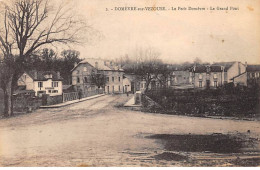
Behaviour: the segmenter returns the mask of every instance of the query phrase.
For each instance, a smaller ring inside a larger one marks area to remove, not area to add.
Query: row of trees
[[[160,51],[159,53],[156,49],[149,47],[151,48],[140,48],[136,49],[134,53],[130,56],[126,55],[117,59],[116,58],[116,62],[120,64],[123,68],[125,72],[126,73],[133,74],[137,75],[140,79],[145,81],[146,83],[145,91],[147,91],[149,86],[153,80],[159,83],[162,87],[166,87],[168,83],[167,83],[171,75],[172,71],[176,69],[176,67],[188,68],[194,65],[208,64],[209,63],[204,63],[198,58],[195,59],[194,62],[185,62],[181,64],[167,64],[160,60]]]
[[[26,70],[34,70],[43,71],[47,70],[52,71],[59,71],[61,76],[63,79],[63,84],[71,84],[71,76],[70,72],[73,68],[74,67],[74,63],[77,63],[81,61],[79,52],[75,50],[63,50],[59,56],[54,50],[47,48],[42,49],[39,53],[35,54],[30,58],[30,62],[26,62]]]
[[[15,88],[18,77],[31,63],[34,60],[37,53],[42,47],[47,46],[60,44],[81,43],[82,41],[82,33],[87,32],[87,26],[83,20],[79,17],[65,4],[60,4],[58,7],[54,6],[51,7],[50,1],[46,0],[16,0],[12,1],[0,1],[0,55],[1,59],[0,66],[0,85],[4,92],[4,116],[13,116],[13,100],[12,95]]]

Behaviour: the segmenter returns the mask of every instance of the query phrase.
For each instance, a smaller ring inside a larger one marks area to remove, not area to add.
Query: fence
[[[73,92],[69,93],[63,93],[63,102],[74,100],[75,100],[79,98],[78,96],[78,92]]]
[[[70,101],[74,100],[79,99],[79,93],[77,92],[73,92],[69,93],[63,93],[63,102]],[[87,91],[86,92],[82,94],[82,98],[93,96],[99,94],[103,94],[103,89],[95,89],[97,90]]]

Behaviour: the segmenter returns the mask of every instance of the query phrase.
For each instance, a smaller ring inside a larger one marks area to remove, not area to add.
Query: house
[[[169,77],[168,86],[170,86],[172,88],[177,88],[175,89],[184,88],[188,88],[193,87],[192,84],[192,72],[191,74],[190,69],[193,67],[190,65],[174,65],[173,67],[172,65],[170,69],[172,70],[170,75]]]
[[[235,86],[239,85],[246,86],[253,86],[257,84],[260,85],[260,65],[247,65],[246,69],[247,70],[239,75],[235,76],[232,80]]]
[[[195,88],[216,88],[224,84],[224,68],[223,66],[207,65],[198,65],[200,66],[195,66],[190,70],[192,73],[192,81]]]
[[[247,84],[250,85],[256,85],[256,84],[260,85],[260,65],[247,65],[246,71],[247,73]]]
[[[115,64],[111,61],[99,59],[87,58],[74,66],[72,70],[72,85],[74,85],[75,86],[77,91],[81,90],[85,93],[86,92],[94,91],[98,89],[103,88],[104,92],[109,94],[110,93],[123,93],[123,69],[119,66]],[[99,85],[93,81],[93,76],[96,77],[100,77],[99,82],[104,81],[103,85]]]
[[[233,78],[245,72],[246,72],[246,64],[240,63],[242,62],[234,61],[232,62],[220,62],[212,64],[214,66],[223,66],[224,68],[224,83],[228,83],[233,82]]]
[[[32,70],[34,71],[25,72],[20,76],[17,82],[18,86],[25,86],[25,89],[23,90],[31,90],[35,91],[35,96],[42,96],[42,94],[47,94],[50,96],[55,96],[62,95],[62,77],[61,77],[59,72],[49,71],[40,71]]]
[[[124,74],[123,77],[123,91],[124,93],[128,92],[132,92],[135,93],[135,92],[140,90],[140,80],[139,82],[140,78],[136,75],[132,74]]]
[[[216,88],[216,87],[224,85],[224,84],[234,82],[234,79],[238,80],[238,78],[244,79],[243,77],[239,77],[241,75],[245,73],[246,71],[246,64],[236,61],[232,62],[222,62],[214,63],[211,65],[202,65],[194,66],[191,70],[192,74],[191,78],[195,88]]]
[[[64,93],[66,93],[75,92],[75,88],[74,90],[73,85],[64,85],[62,86],[63,92]]]

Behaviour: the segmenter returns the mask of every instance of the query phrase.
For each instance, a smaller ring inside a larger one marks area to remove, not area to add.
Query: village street
[[[120,95],[106,95],[101,97],[60,108],[50,109],[41,109],[29,114],[22,115],[7,119],[0,119],[0,166],[209,166],[235,166],[235,159],[252,158],[259,160],[259,152],[252,151],[245,154],[241,153],[220,153],[200,152],[200,150],[193,151],[170,150],[166,147],[167,141],[152,138],[151,135],[167,134],[198,135],[212,135],[213,133],[230,134],[239,134],[254,138],[259,138],[260,130],[260,125],[258,121],[247,121],[214,119],[149,113],[134,111],[120,107],[124,103],[132,96]],[[173,153],[164,159],[164,153]]]

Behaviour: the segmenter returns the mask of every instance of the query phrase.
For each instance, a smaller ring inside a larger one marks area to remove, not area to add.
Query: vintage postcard
[[[254,0],[51,0],[0,0],[0,167],[7,167],[256,167],[260,166],[260,11],[260,0]]]

